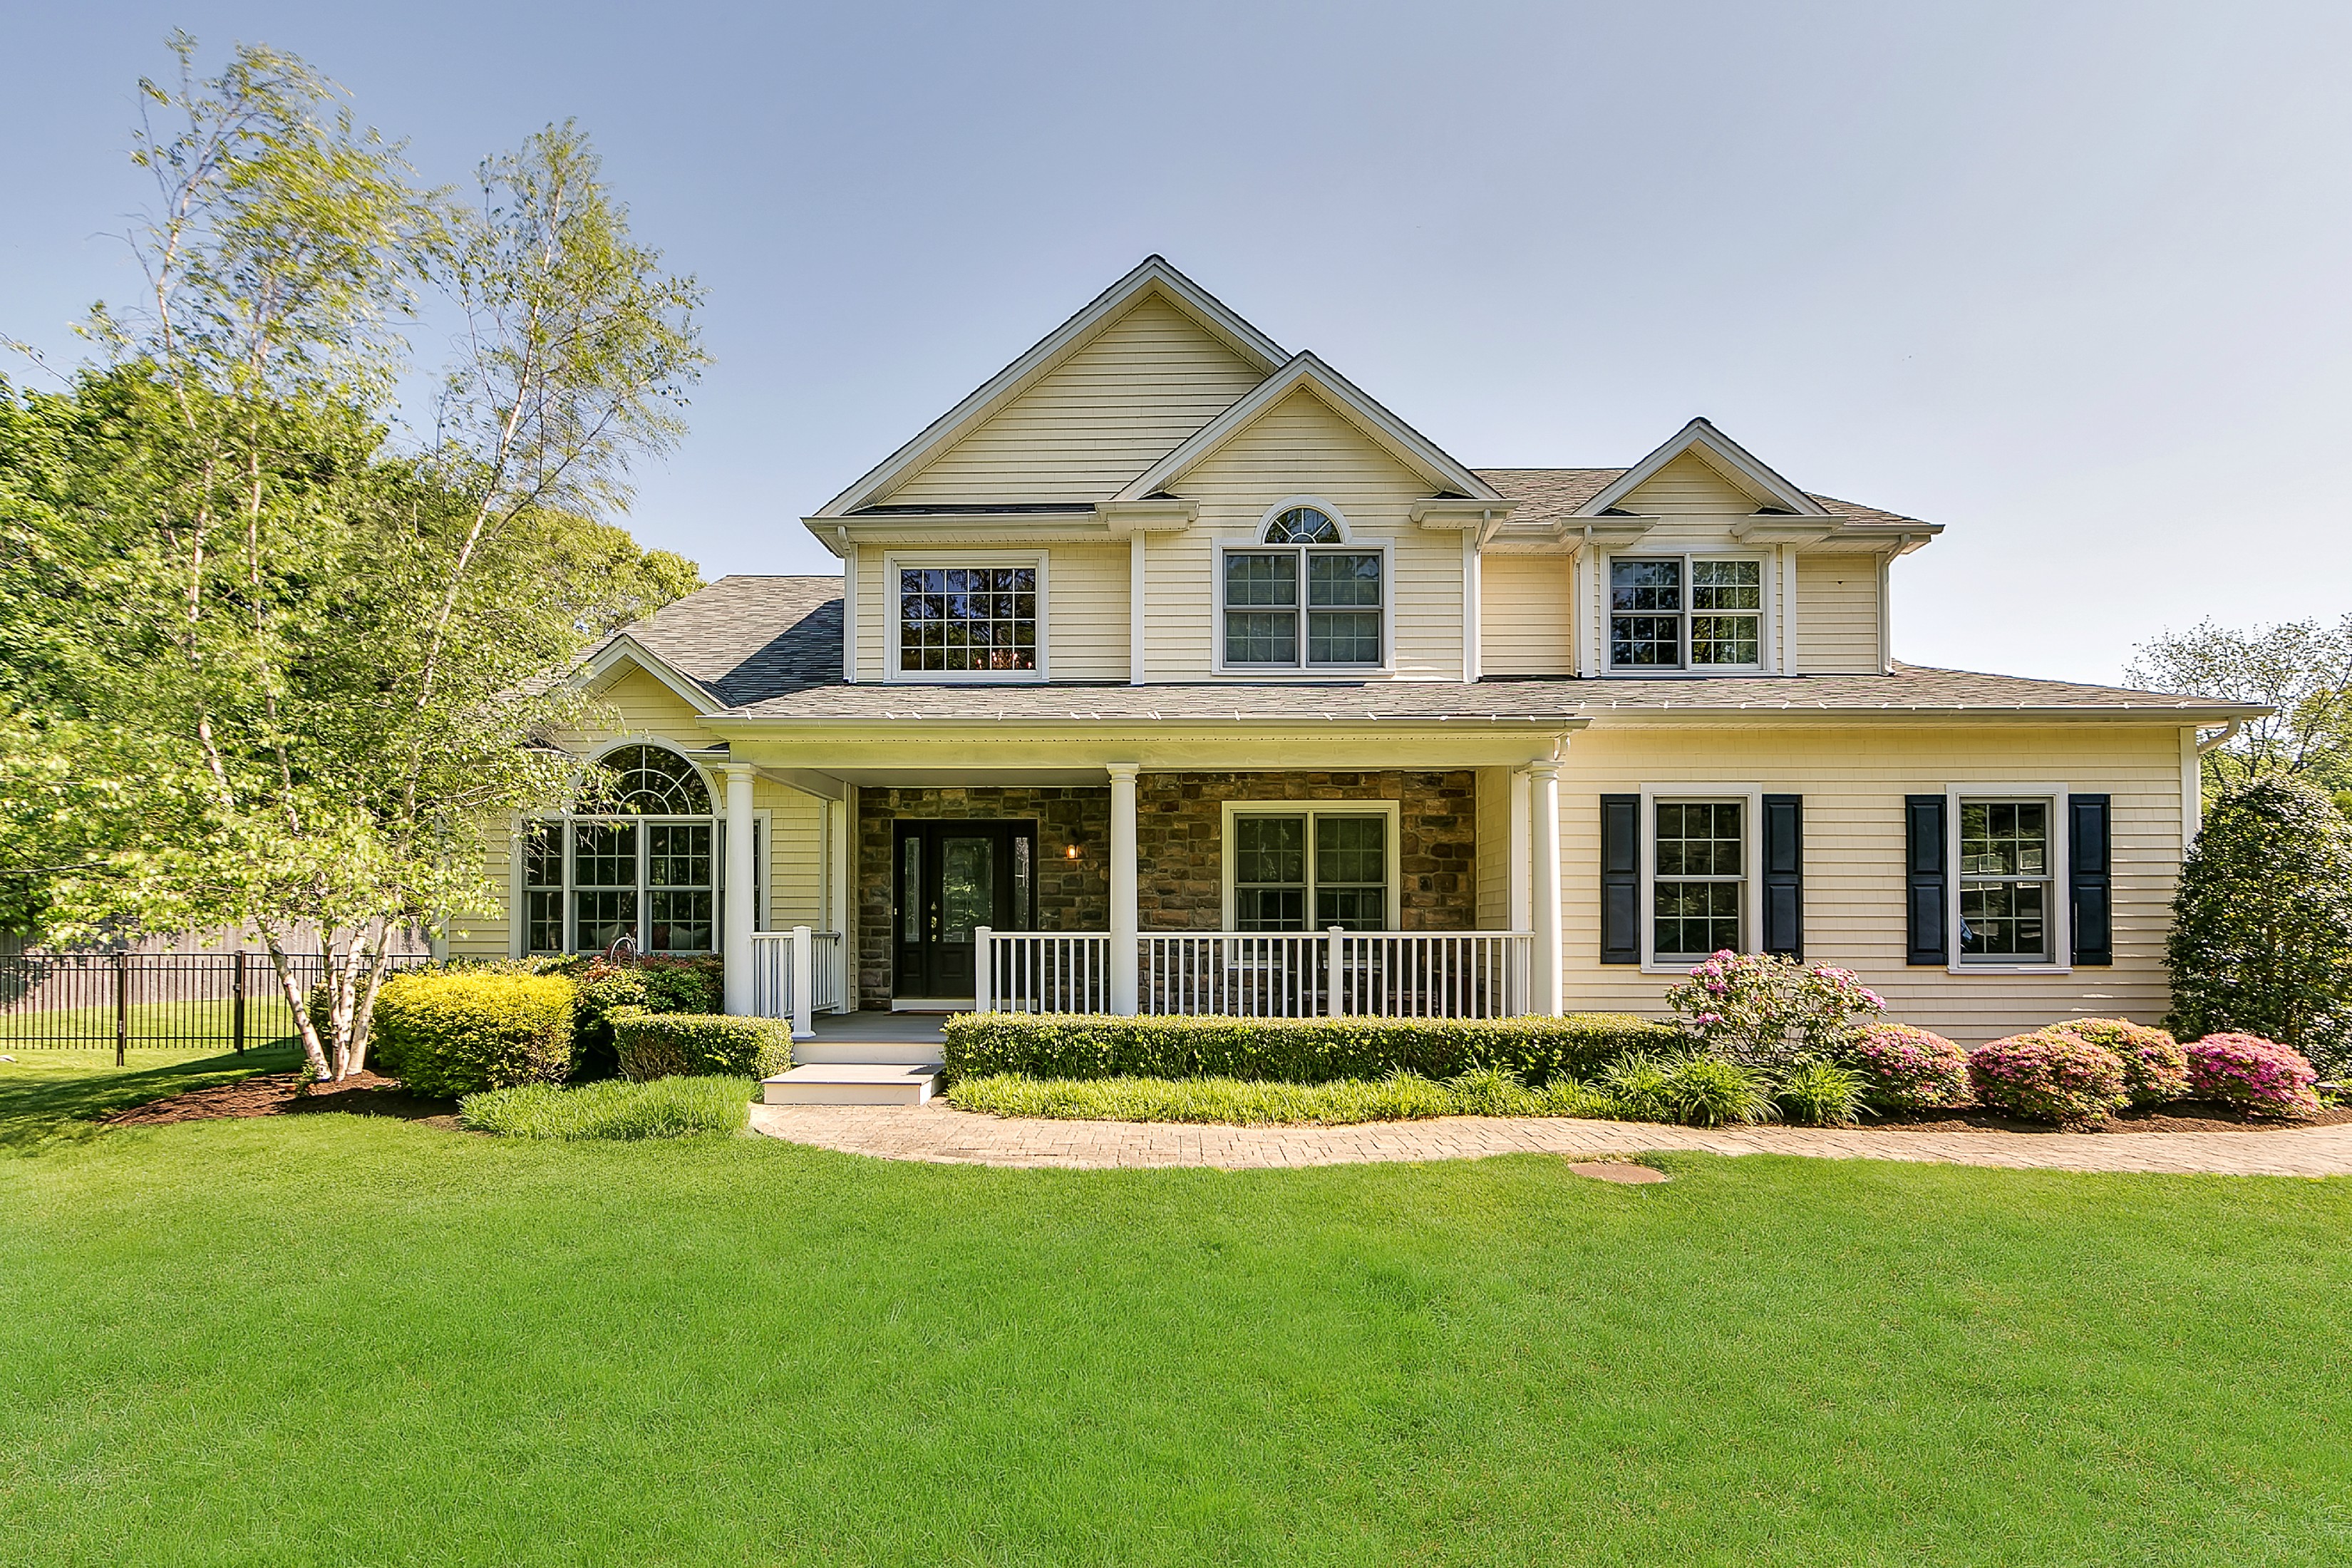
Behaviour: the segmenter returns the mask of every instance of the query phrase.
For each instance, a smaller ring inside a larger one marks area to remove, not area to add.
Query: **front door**
[[[894,996],[908,999],[968,1000],[975,995],[975,930],[1025,931],[1033,925],[1034,826],[1030,822],[900,820],[896,826]]]

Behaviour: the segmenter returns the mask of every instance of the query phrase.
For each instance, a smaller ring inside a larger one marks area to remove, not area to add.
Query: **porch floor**
[[[920,1045],[938,1047],[942,1043],[941,1023],[945,1014],[889,1012],[868,1010],[845,1015],[816,1014],[811,1018],[817,1044]]]

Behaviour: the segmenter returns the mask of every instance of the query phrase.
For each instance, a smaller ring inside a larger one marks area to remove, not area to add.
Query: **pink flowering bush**
[[[2147,1106],[2187,1098],[2190,1089],[2186,1051],[2168,1031],[2118,1019],[2092,1017],[2070,1020],[2053,1026],[2114,1051],[2125,1066],[2126,1092],[2134,1105]]]
[[[1972,1102],[1969,1056],[1957,1043],[1925,1029],[1883,1021],[1862,1028],[1844,1059],[1865,1078],[1867,1100],[1874,1105],[1898,1110],[1919,1110],[1961,1107]]]
[[[2249,1034],[2225,1033],[2208,1036],[2187,1047],[2187,1074],[2191,1091],[2199,1099],[2227,1102],[2256,1114],[2296,1116],[2315,1115],[2320,1108],[2313,1086],[2317,1077],[2310,1061],[2294,1048]]]
[[[1969,1075],[1978,1098],[1986,1104],[2028,1118],[2073,1126],[2093,1122],[2128,1102],[2126,1066],[2115,1051],[2058,1028],[2050,1027],[1989,1042],[1969,1055]]]
[[[1688,980],[1669,990],[1666,1000],[1702,1050],[1777,1078],[1807,1058],[1841,1058],[1854,1036],[1856,1016],[1880,1013],[1885,1004],[1850,970],[1804,964],[1774,955],[1737,953],[1724,950],[1690,969]]]

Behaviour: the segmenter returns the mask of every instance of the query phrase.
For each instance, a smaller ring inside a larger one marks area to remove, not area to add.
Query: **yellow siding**
[[[1664,466],[1618,503],[1625,510],[1645,515],[1751,513],[1759,503],[1696,453],[1687,450]]]
[[[1750,784],[1804,795],[1805,946],[1808,959],[1853,967],[1889,1002],[1889,1016],[1971,1044],[2038,1024],[2090,1014],[2156,1022],[2169,1006],[2163,942],[2180,853],[2179,731],[2160,726],[1780,729],[1637,729],[1601,725],[1577,735],[1567,752],[1561,783],[1564,977],[1569,1008],[1663,1013],[1664,992],[1677,977],[1599,964],[1599,795],[1655,785]],[[2064,973],[1962,973],[1906,964],[1903,795],[1976,784],[2050,784],[2113,796],[2115,965]]]
[[[764,778],[754,781],[754,809],[768,812],[768,906],[763,930],[785,930],[803,923],[820,930],[826,928],[825,900],[829,872],[824,828],[825,801]]]
[[[1481,670],[1487,675],[1570,676],[1574,673],[1573,557],[1565,556],[1487,555],[1481,563]]]
[[[1147,626],[1150,675],[1154,681],[1202,679],[1213,675],[1214,574],[1218,539],[1248,540],[1268,504],[1289,495],[1313,493],[1331,502],[1346,518],[1357,540],[1391,542],[1396,675],[1404,679],[1460,679],[1462,668],[1462,557],[1458,533],[1421,530],[1408,516],[1412,502],[1429,494],[1431,487],[1305,388],[1275,405],[1178,483],[1176,491],[1201,503],[1200,520],[1184,533],[1154,537],[1150,547]]]
[[[613,711],[617,720],[617,733],[654,735],[698,747],[710,743],[715,738],[701,728],[693,707],[654,677],[632,667],[598,694],[596,699]],[[566,743],[586,742],[588,736],[566,736]]]
[[[1806,674],[1838,673],[1875,673],[1881,669],[1878,561],[1874,555],[1853,553],[1804,553],[1798,555],[1797,631],[1797,672]]]
[[[447,952],[452,958],[499,959],[509,956],[511,927],[506,910],[512,879],[510,835],[500,828],[486,833],[485,871],[500,912],[488,916],[467,915],[455,919],[447,934]]]
[[[1149,296],[884,498],[890,504],[1097,500],[1111,495],[1255,384],[1260,374],[1188,317],[1156,296]]]
[[[973,545],[968,552],[974,559],[1042,553],[1046,559],[1045,607],[1048,674],[1055,680],[1123,680],[1129,677],[1129,558],[1126,542],[1110,544],[1062,544],[1031,547]],[[951,547],[929,545],[889,546],[868,544],[858,547],[857,664],[860,681],[888,679],[895,607],[886,563],[893,555],[950,564],[959,552]]]
[[[1475,921],[1481,930],[1505,930],[1509,928],[1510,770],[1492,766],[1477,770],[1475,776]]]

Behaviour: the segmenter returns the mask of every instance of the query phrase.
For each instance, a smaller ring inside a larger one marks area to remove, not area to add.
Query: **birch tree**
[[[558,671],[612,618],[591,571],[629,555],[625,589],[642,602],[691,583],[691,564],[614,546],[606,520],[626,501],[629,465],[676,442],[683,393],[698,369],[695,287],[635,242],[583,138],[562,125],[485,166],[488,201],[468,207],[418,182],[398,146],[354,125],[337,89],[294,57],[247,47],[215,78],[198,79],[193,40],[175,35],[176,82],[146,83],[132,161],[155,179],[154,206],[131,237],[148,287],[135,310],[94,309],[89,331],[108,354],[67,392],[7,399],[26,459],[0,463],[0,521],[20,545],[0,565],[0,637],[35,656],[0,674],[0,851],[50,935],[250,928],[267,949],[317,1079],[359,1073],[393,937],[496,905],[481,871],[488,826],[551,804],[574,786],[572,763],[542,738],[593,716]],[[446,291],[465,323],[432,437],[399,441],[394,400],[425,291]],[[299,935],[328,954],[325,1016],[314,1023],[292,953]]]

